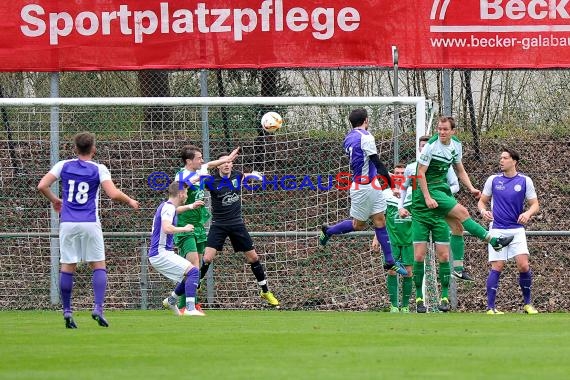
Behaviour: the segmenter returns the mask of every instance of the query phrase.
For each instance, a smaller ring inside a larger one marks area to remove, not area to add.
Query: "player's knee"
[[[517,263],[517,266],[520,273],[524,273],[529,271],[530,270],[530,266],[528,261],[523,261],[519,263]]]
[[[464,230],[462,224],[456,219],[455,219],[450,223],[448,223],[451,231],[451,234],[457,236],[463,236],[463,232]]]
[[[216,252],[216,250],[214,249],[207,248],[203,256],[202,261],[207,264],[210,264],[213,260],[215,256]]]
[[[385,226],[386,224],[386,219],[384,214],[383,213],[379,213],[374,215],[373,215],[372,219],[373,223],[376,228],[381,228]]]
[[[504,262],[502,261],[494,261],[496,262],[492,262],[491,266],[492,270],[499,272],[502,272],[504,266]]]
[[[254,263],[259,260],[258,257],[258,256],[255,250],[251,250],[246,252],[245,253],[246,261],[250,264]]]
[[[421,249],[419,250],[414,252],[414,261],[424,261],[425,259],[426,253],[427,252]]]
[[[361,221],[355,220],[352,221],[353,229],[356,231],[361,231],[365,229],[366,227],[366,223]]]
[[[462,205],[458,203],[452,209],[448,215],[449,216],[453,219],[457,219],[457,222],[460,223],[470,217],[468,210]],[[454,222],[448,224],[452,225]]]

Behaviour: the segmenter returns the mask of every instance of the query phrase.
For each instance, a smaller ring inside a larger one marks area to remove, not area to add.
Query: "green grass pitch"
[[[65,329],[61,313],[52,311],[0,311],[0,379],[95,379],[99,380],[128,379],[323,379],[425,379],[436,378],[473,379],[568,378],[570,374],[570,314],[562,313],[542,314],[531,316],[515,313],[498,316],[488,316],[482,313],[416,314],[405,315],[373,312],[312,312],[267,310],[263,311],[232,311],[212,310],[203,318],[176,317],[167,311],[112,311],[106,313],[110,328],[99,327],[87,311],[75,312],[77,330]]]

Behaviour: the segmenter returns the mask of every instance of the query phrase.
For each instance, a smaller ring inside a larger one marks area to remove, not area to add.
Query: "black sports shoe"
[[[76,329],[77,327],[77,326],[74,321],[72,317],[70,316],[66,316],[68,317],[64,317],[65,323],[65,327],[69,329]]]
[[[466,270],[463,270],[459,272],[454,270],[452,274],[454,278],[464,281],[469,282],[473,282],[474,280],[471,276]]]
[[[448,312],[451,310],[450,305],[448,298],[444,297],[445,298],[442,298],[439,305],[438,306],[438,310],[442,311],[443,312]]]
[[[93,313],[92,316],[93,319],[98,322],[99,326],[104,327],[109,327],[109,325],[105,318],[104,318],[102,314]]]
[[[500,236],[502,237],[492,238],[490,243],[495,250],[498,251],[507,246],[513,241],[514,237],[515,236],[507,236],[509,237]],[[495,239],[494,243],[492,243],[491,242],[493,242],[493,239]]]
[[[422,298],[417,298],[416,301],[416,312],[419,313],[426,313],[427,311],[427,309]]]
[[[323,224],[321,228],[321,232],[319,236],[319,243],[321,246],[325,246],[330,238],[329,234],[328,236],[327,234],[328,226],[325,224]]]

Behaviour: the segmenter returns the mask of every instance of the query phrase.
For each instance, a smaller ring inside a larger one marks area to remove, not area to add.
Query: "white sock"
[[[195,297],[186,297],[186,309],[189,310],[194,310],[195,308]]]

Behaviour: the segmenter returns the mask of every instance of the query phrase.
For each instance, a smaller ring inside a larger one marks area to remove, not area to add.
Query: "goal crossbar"
[[[425,114],[425,98],[421,97],[104,97],[94,98],[0,98],[0,105],[9,106],[61,106],[65,105],[72,106],[180,106],[188,105],[205,106],[246,105],[352,105],[420,105],[424,111],[418,114]]]
[[[49,106],[53,107],[64,106],[184,106],[190,105],[206,107],[211,106],[236,106],[259,105],[285,106],[290,105],[294,106],[311,105],[347,105],[351,106],[380,105],[415,105],[416,149],[419,145],[419,137],[425,134],[427,130],[426,119],[426,99],[422,97],[95,97],[93,98],[0,98],[0,106]]]

